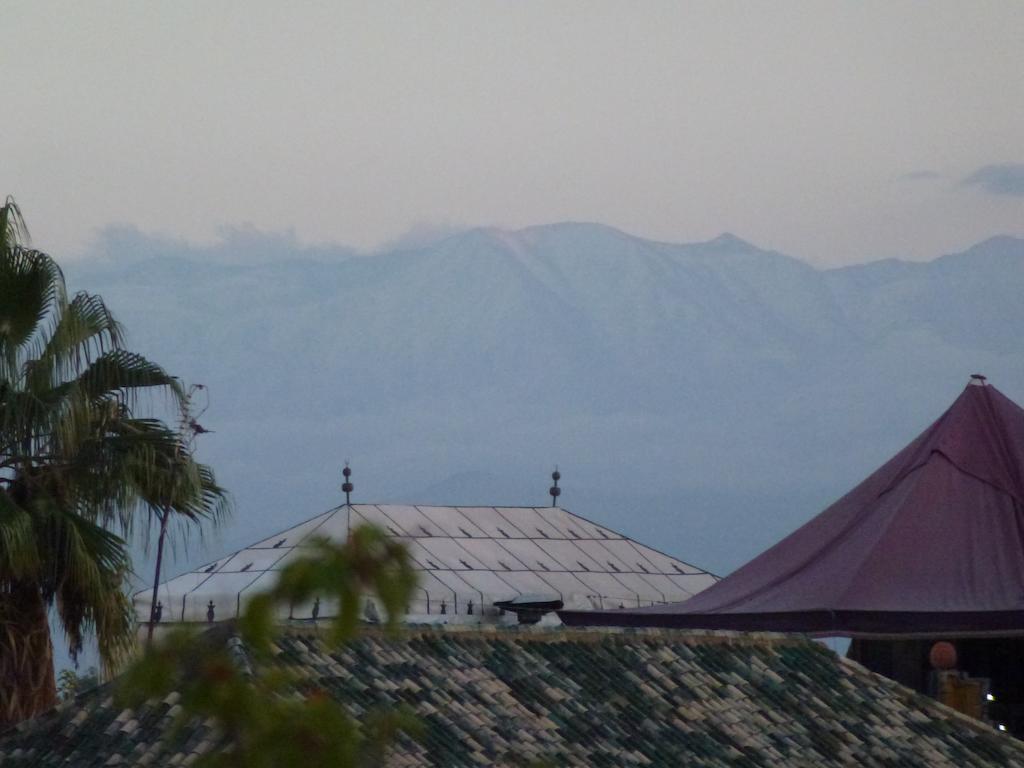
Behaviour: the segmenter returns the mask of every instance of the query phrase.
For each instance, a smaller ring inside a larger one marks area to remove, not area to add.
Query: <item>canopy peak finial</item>
[[[349,463],[346,459],[342,473],[344,478],[341,488],[345,495],[345,502],[346,506],[350,506],[350,493],[354,490],[354,486],[350,479],[352,472],[349,466]]]
[[[984,375],[979,373],[975,373],[970,375],[970,384],[978,386],[985,386],[988,378]]]
[[[561,490],[558,485],[561,475],[556,465],[555,469],[551,476],[554,483],[549,492],[552,498],[552,507],[557,506],[557,501],[558,497],[561,493]]]

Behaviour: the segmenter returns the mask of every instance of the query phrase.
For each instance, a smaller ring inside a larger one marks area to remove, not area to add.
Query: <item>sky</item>
[[[653,239],[696,242],[726,231],[823,266],[888,257],[932,258],[996,234],[1024,235],[1024,2],[688,2],[342,3],[334,2],[18,3],[0,0],[4,114],[0,124],[0,194],[15,194],[39,246],[64,259],[84,253],[103,226],[125,224],[202,243],[231,226],[293,232],[302,242],[347,244],[370,250],[413,231],[480,226],[516,227],[567,220],[601,222]]]

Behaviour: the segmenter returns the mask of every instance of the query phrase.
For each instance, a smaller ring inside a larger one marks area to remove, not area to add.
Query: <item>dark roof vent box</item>
[[[494,607],[517,614],[519,624],[526,625],[536,624],[545,614],[563,609],[563,601],[559,595],[549,594],[524,594],[508,600],[494,602]]]

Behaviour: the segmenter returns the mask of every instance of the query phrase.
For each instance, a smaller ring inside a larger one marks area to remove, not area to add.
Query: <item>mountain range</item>
[[[256,540],[338,504],[341,464],[351,461],[356,501],[543,505],[556,463],[562,474],[562,505],[715,572],[728,572],[837,498],[914,436],[950,404],[972,373],[982,372],[1009,397],[1024,402],[1024,240],[1001,236],[929,262],[881,261],[825,270],[726,234],[694,245],[654,242],[597,224],[564,223],[509,231],[490,228],[463,231],[420,247],[361,254],[343,247],[301,245],[294,237],[241,230],[203,247],[123,229],[107,230],[87,256],[64,264],[72,287],[99,292],[128,329],[130,346],[210,393],[199,450],[237,499],[235,517],[215,536],[181,554],[177,568]]]

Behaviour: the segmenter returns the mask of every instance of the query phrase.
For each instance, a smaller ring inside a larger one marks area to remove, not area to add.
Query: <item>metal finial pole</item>
[[[344,479],[341,489],[345,494],[345,500],[347,520],[347,533],[351,534],[351,514],[350,493],[354,490],[354,486],[350,479],[353,473],[347,460],[342,472]]]
[[[548,490],[552,498],[552,507],[557,507],[557,497],[561,494],[561,490],[558,486],[558,481],[560,480],[561,476],[556,466],[555,470],[551,476],[554,482],[553,486]]]
[[[346,500],[346,505],[350,505],[350,494],[355,489],[350,479],[352,472],[347,461],[346,462],[342,473],[344,477],[344,481],[342,485],[342,490],[345,494]]]

